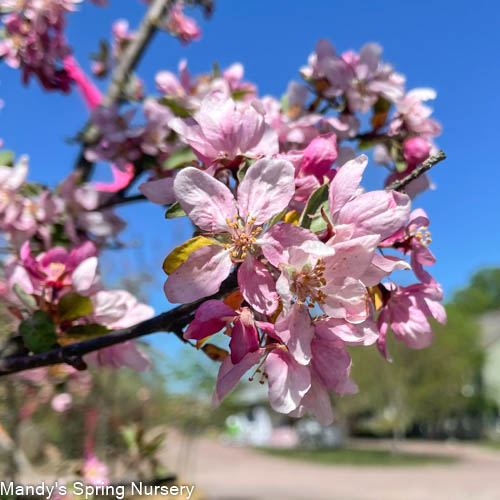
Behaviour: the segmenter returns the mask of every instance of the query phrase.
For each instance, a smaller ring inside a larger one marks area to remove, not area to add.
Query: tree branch
[[[123,86],[126,82],[132,71],[137,64],[156,31],[162,18],[167,15],[175,3],[175,0],[153,0],[144,17],[134,37],[127,46],[122,56],[118,65],[113,72],[110,85],[102,105],[109,106],[115,103],[119,100]]]
[[[172,332],[184,341],[181,330],[194,318],[194,313],[200,304],[209,299],[219,299],[237,289],[236,273],[234,271],[223,283],[219,291],[211,297],[204,298],[189,304],[181,305],[161,314],[130,327],[115,331],[97,338],[69,345],[38,354],[23,356],[10,356],[0,359],[0,376],[6,375],[30,369],[62,363],[67,363],[77,368],[84,369],[85,365],[82,356],[120,343],[157,332]]]
[[[421,165],[416,168],[409,174],[403,178],[395,181],[386,187],[387,190],[391,190],[400,191],[406,187],[409,183],[416,179],[429,170],[435,165],[447,158],[446,155],[441,149],[437,153],[431,156],[424,161]]]
[[[162,18],[167,15],[174,5],[176,0],[153,0],[150,5],[134,37],[126,47],[119,61],[112,74],[111,81],[106,94],[103,99],[102,105],[110,107],[119,101],[124,86],[129,78],[131,73],[141,58],[146,48],[153,37],[157,29]],[[82,181],[85,182],[90,178],[92,171],[93,163],[85,159],[83,150],[87,145],[95,143],[98,139],[99,133],[98,129],[90,123],[88,123],[81,134],[83,144],[83,148],[76,163],[75,169],[80,172]]]

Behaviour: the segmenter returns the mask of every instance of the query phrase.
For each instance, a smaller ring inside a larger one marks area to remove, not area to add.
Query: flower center
[[[432,241],[431,235],[430,231],[428,231],[426,226],[422,226],[424,227],[418,227],[414,229],[410,232],[410,237],[412,237],[416,239],[420,244],[424,246],[428,246]]]
[[[297,273],[294,284],[294,291],[297,297],[297,305],[307,305],[307,307],[314,308],[316,304],[322,304],[325,302],[326,294],[320,289],[326,285],[326,280],[324,277],[325,266],[321,258],[312,269],[308,271],[304,271],[304,269]]]
[[[231,243],[226,244],[224,248],[231,249],[230,255],[233,262],[241,262],[246,258],[247,253],[256,242],[256,238],[262,231],[262,227],[253,227],[256,219],[252,217],[247,219],[245,224],[240,217],[234,216],[232,221],[227,217],[226,222],[230,229]]]

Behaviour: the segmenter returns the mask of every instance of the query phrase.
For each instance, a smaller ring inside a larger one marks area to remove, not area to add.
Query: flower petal
[[[258,312],[265,314],[272,314],[277,308],[279,301],[275,283],[273,277],[264,264],[253,257],[249,255],[241,265],[238,270],[238,281],[242,295],[249,304]]]
[[[336,174],[329,187],[329,200],[330,212],[332,216],[342,208],[355,194],[360,184],[363,173],[368,163],[368,159],[366,155],[361,155],[356,158],[345,163],[342,167],[338,169]]]
[[[290,353],[298,363],[304,365],[308,364],[311,358],[311,342],[314,336],[314,330],[308,308],[294,304],[287,314],[280,314],[275,324],[275,332],[287,347]]]
[[[346,203],[339,212],[338,223],[345,224],[353,223],[356,227],[354,235],[359,236],[369,234],[379,234],[383,240],[392,235],[404,225],[409,215],[411,204],[411,200],[407,195],[399,193],[395,191],[373,191],[363,194]]]
[[[253,217],[257,225],[267,222],[271,217],[280,212],[287,207],[294,194],[294,176],[295,170],[293,166],[289,161],[264,158],[257,161],[252,165],[248,169],[243,180],[238,187],[238,206],[241,217]]]
[[[221,284],[229,274],[232,267],[232,263],[228,251],[217,245],[209,245],[200,248],[191,254],[188,259],[175,270],[168,278],[165,283],[164,289],[167,299],[173,303],[189,303],[204,297],[210,296],[218,291]]]
[[[175,203],[176,199],[175,194],[173,189],[174,179],[173,177],[166,177],[161,179],[151,180],[140,185],[138,188],[147,199],[154,203],[163,205]]]
[[[269,386],[269,397],[272,408],[276,411],[283,413],[289,413],[298,407],[302,398],[307,392],[311,385],[311,378],[309,368],[301,365],[295,361],[289,353],[280,349],[275,349],[268,355],[265,365],[265,370],[268,376]]]
[[[213,177],[193,167],[187,167],[178,174],[174,182],[174,188],[175,196],[186,213],[196,226],[205,231],[217,233],[228,231],[226,219],[233,219],[237,214],[233,196],[230,190],[224,184]]]
[[[259,238],[257,242],[266,258],[273,266],[278,267],[280,263],[284,263],[288,261],[288,249],[293,246],[299,246],[306,241],[311,240],[317,240],[316,235],[307,229],[287,223],[275,224]]]
[[[230,356],[227,356],[222,363],[218,373],[217,382],[215,390],[212,399],[212,406],[217,407],[228,394],[232,391],[239,381],[242,376],[253,366],[258,363],[264,352],[263,348],[257,351],[249,353],[237,364],[233,364]]]

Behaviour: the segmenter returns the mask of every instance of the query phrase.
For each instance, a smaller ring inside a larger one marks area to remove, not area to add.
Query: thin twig
[[[130,327],[109,333],[97,338],[69,345],[38,354],[23,356],[11,356],[0,359],[0,376],[6,375],[30,369],[62,363],[67,363],[78,368],[78,362],[82,362],[82,356],[120,343],[157,332],[172,332],[183,341],[182,330],[194,318],[194,313],[200,304],[209,299],[220,299],[237,288],[236,273],[232,273],[222,284],[219,292],[210,297],[204,298],[189,304],[181,305],[161,314]]]
[[[113,197],[106,201],[101,204],[98,208],[99,211],[104,209],[126,204],[133,202],[139,201],[143,201],[147,199],[144,195],[139,193],[139,194],[132,195],[125,197]]]
[[[433,166],[446,159],[446,154],[440,149],[437,153],[431,156],[424,161],[421,165],[416,168],[409,174],[403,178],[395,181],[386,187],[387,190],[391,190],[400,191],[406,187],[410,183],[432,168]]]

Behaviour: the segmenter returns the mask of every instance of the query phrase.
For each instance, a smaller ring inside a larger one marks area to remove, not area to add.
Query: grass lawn
[[[453,457],[442,455],[438,455],[422,454],[373,449],[345,448],[322,450],[290,449],[291,450],[264,448],[258,448],[259,451],[272,456],[294,460],[298,460],[316,463],[338,465],[381,466],[403,466],[437,464],[450,464],[458,461]]]
[[[500,451],[500,441],[486,440],[482,440],[477,442],[477,444],[479,444],[482,446],[499,451]]]

